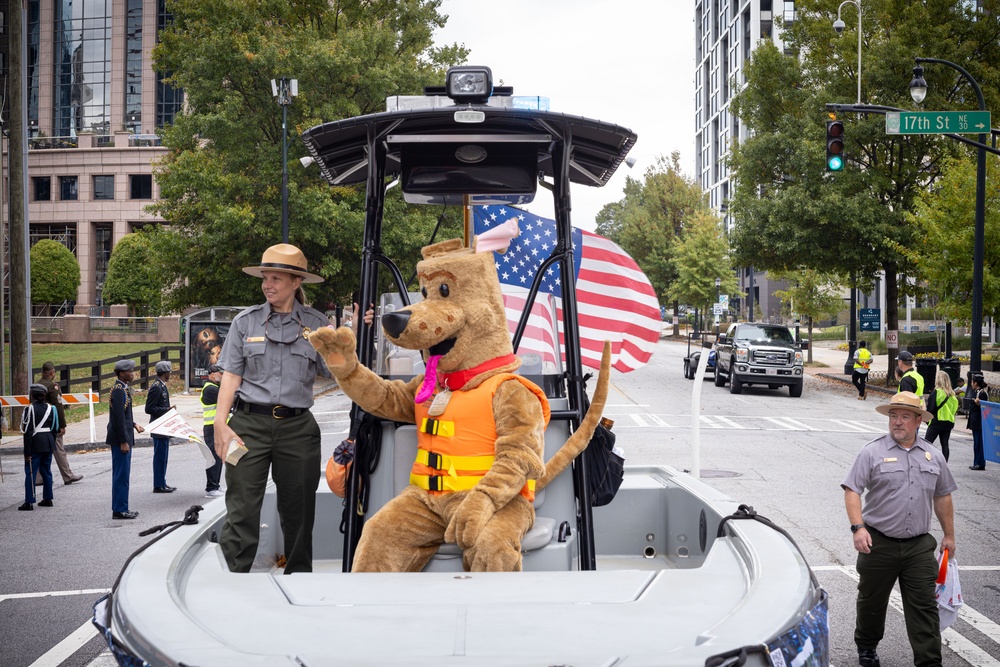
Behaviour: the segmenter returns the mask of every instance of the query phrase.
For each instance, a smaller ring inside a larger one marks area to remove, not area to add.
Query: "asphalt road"
[[[173,445],[167,480],[179,490],[172,494],[152,494],[152,448],[138,448],[133,457],[131,507],[141,513],[135,522],[112,521],[110,507],[110,452],[103,450],[71,455],[73,468],[86,478],[67,488],[56,482],[54,507],[19,513],[16,508],[23,500],[23,478],[17,457],[4,456],[0,494],[0,667],[114,665],[89,622],[93,602],[111,585],[129,554],[148,540],[137,535],[140,530],[180,518],[190,505],[222,501],[205,499],[203,462],[194,445]],[[858,402],[851,387],[808,376],[802,398],[790,398],[787,390],[747,389],[738,397],[704,380],[697,429],[702,478],[737,500],[749,504],[793,535],[831,597],[832,665],[857,665],[853,641],[855,586],[854,553],[839,484],[859,448],[885,431],[886,419],[873,409],[883,399],[873,394],[867,402]],[[960,487],[955,495],[957,548],[966,605],[957,623],[945,635],[945,665],[1000,666],[1000,466],[991,464],[987,472],[970,472],[972,438],[957,428],[952,439],[952,469]],[[682,379],[683,344],[662,341],[649,366],[630,374],[615,374],[606,415],[612,419],[629,464],[664,464],[683,469],[693,468],[692,381]],[[341,439],[346,429],[347,400],[336,392],[318,398],[315,411],[324,433],[324,458]],[[878,651],[885,666],[913,664],[898,603],[889,611],[886,638]]]

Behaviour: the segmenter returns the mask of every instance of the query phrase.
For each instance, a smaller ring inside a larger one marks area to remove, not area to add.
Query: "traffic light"
[[[842,171],[844,166],[844,122],[837,120],[829,120],[826,124],[826,170],[832,172]]]

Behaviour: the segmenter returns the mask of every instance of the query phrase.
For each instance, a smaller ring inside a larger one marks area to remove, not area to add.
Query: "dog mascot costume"
[[[355,334],[347,327],[320,329],[309,336],[344,392],[365,411],[388,420],[418,425],[418,455],[411,472],[410,485],[366,522],[352,564],[355,572],[419,572],[443,542],[456,543],[462,550],[465,571],[521,571],[521,540],[534,523],[533,494],[568,466],[590,441],[606,401],[611,347],[606,344],[594,400],[581,424],[549,462],[543,462],[543,437],[549,416],[548,401],[540,388],[514,373],[521,361],[514,355],[492,253],[465,248],[461,240],[455,239],[424,247],[417,269],[423,302],[383,315],[381,323],[388,339],[402,348],[421,350],[426,362],[426,373],[407,382],[383,379],[358,362]]]

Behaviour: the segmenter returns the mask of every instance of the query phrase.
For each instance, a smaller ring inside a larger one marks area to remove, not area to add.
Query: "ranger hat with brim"
[[[293,245],[282,243],[270,247],[264,251],[260,265],[244,267],[243,272],[256,277],[263,277],[263,272],[267,271],[276,272],[283,272],[302,277],[304,283],[320,283],[324,281],[322,277],[308,272],[306,259],[302,251]]]
[[[891,409],[905,409],[920,415],[924,421],[930,421],[933,415],[921,407],[921,399],[914,392],[904,391],[896,394],[891,398],[889,403],[877,406],[876,411],[884,415],[888,415]]]

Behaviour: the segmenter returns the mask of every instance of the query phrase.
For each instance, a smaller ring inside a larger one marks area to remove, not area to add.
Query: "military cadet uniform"
[[[63,432],[67,424],[64,408],[61,397],[61,388],[52,378],[46,377],[45,372],[54,371],[54,363],[46,362],[42,365],[43,375],[37,383],[47,388],[46,401],[53,406],[56,411],[60,426],[59,431],[55,433],[55,449],[53,457],[57,465],[64,484],[68,485],[83,479],[83,475],[75,473],[70,466],[64,447],[64,437]],[[41,483],[40,479],[36,479],[36,484]]]
[[[871,536],[871,553],[858,553],[857,568],[859,576],[855,641],[859,649],[874,649],[883,637],[887,606],[894,583],[898,579],[902,593],[904,616],[915,665],[942,665],[941,640],[935,588],[938,567],[935,555],[936,541],[930,532],[934,498],[951,494],[957,487],[941,452],[918,436],[909,451],[900,446],[888,434],[867,444],[858,455],[841,486],[864,496],[863,526]]]
[[[113,519],[134,519],[139,513],[129,511],[129,491],[131,458],[134,441],[135,424],[133,414],[133,405],[131,389],[128,383],[118,376],[109,396],[110,406],[106,442],[110,446],[112,457],[112,501]],[[130,360],[121,360],[115,364],[115,373],[134,371],[134,362]],[[124,443],[129,446],[129,452],[123,452],[120,447]]]
[[[248,451],[235,465],[226,464],[227,514],[219,543],[232,572],[248,572],[253,564],[259,540],[260,515],[269,467],[277,490],[277,505],[285,546],[286,574],[312,571],[312,534],[315,512],[315,495],[321,474],[320,429],[309,409],[313,404],[313,387],[317,373],[330,378],[330,373],[318,353],[303,335],[306,329],[313,330],[329,324],[328,318],[317,310],[304,306],[296,300],[291,313],[274,312],[269,303],[248,308],[234,319],[224,345],[219,365],[229,374],[241,376],[229,425],[242,439]]]

